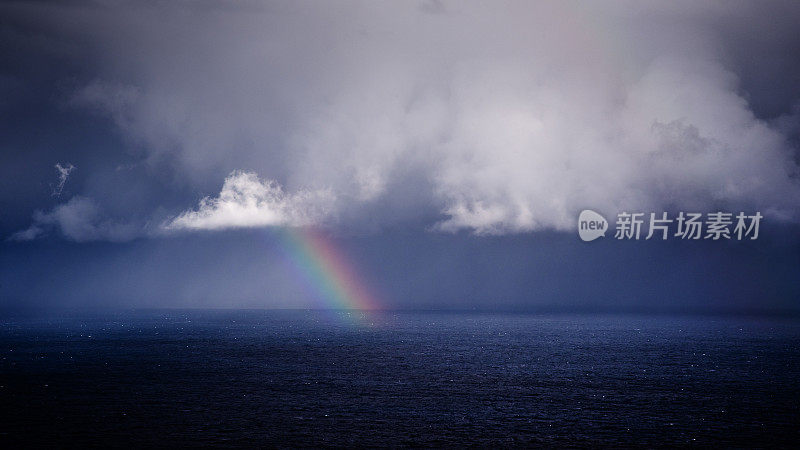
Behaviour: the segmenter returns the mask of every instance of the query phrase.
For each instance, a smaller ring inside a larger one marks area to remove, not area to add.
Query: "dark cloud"
[[[426,181],[408,199],[419,212],[419,222],[437,216],[436,229],[497,233],[571,227],[576,212],[588,204],[609,213],[623,209],[661,209],[675,206],[760,208],[773,218],[795,220],[800,196],[794,150],[782,124],[797,98],[796,39],[792,24],[798,8],[782,3],[680,3],[644,6],[627,2],[538,4],[508,2],[499,7],[474,3],[368,4],[346,2],[324,5],[291,2],[189,5],[157,2],[145,5],[124,2],[113,6],[82,3],[67,5],[12,5],[6,8],[32,41],[56,54],[89,59],[94,72],[75,74],[64,100],[70,108],[97,112],[109,118],[145,164],[189,189],[212,195],[233,170],[244,170],[278,183],[290,194],[327,190],[335,197],[330,221],[351,228],[375,219],[373,205],[385,203],[404,178]],[[389,227],[408,220],[384,208],[379,222]]]
[[[243,251],[227,228],[317,223],[363,252],[385,271],[375,275],[391,292],[420,307],[457,304],[457,298],[473,298],[472,306],[484,305],[494,293],[516,307],[529,301],[528,291],[538,291],[551,302],[584,302],[595,283],[610,297],[616,285],[628,286],[623,303],[635,305],[637,295],[656,303],[654,289],[687,282],[684,304],[741,291],[744,306],[768,280],[776,286],[771,298],[796,295],[787,281],[797,275],[797,262],[785,253],[797,244],[790,231],[800,217],[798,154],[800,123],[800,7],[791,2],[501,2],[336,3],[288,2],[74,2],[13,2],[0,5],[0,228],[4,242],[6,290],[14,273],[22,276],[14,295],[24,297],[25,285],[42,298],[75,286],[74,298],[87,298],[98,283],[109,297],[154,298],[201,274],[209,283],[189,288],[173,304],[189,304],[205,290],[209,303],[231,294],[231,305],[249,305],[265,288],[248,264],[263,270],[270,284],[280,285],[280,263]],[[777,241],[762,254],[775,256],[776,269],[745,276],[746,261],[767,261],[757,252],[731,257],[736,263],[712,265],[724,259],[713,246],[673,250],[673,266],[686,257],[720,286],[685,268],[659,275],[658,247],[626,256],[603,244],[583,265],[585,247],[547,245],[540,236],[566,240],[579,211],[589,207],[610,216],[621,210],[662,211],[759,210],[765,215],[766,235]],[[607,281],[588,269],[588,264],[639,265],[640,283],[615,272]],[[37,291],[32,286],[46,264],[57,264],[61,279]],[[239,269],[213,274],[213,256],[228,248],[226,264]],[[291,285],[280,291],[289,304],[308,304]],[[63,178],[52,166],[68,162],[78,168]],[[181,268],[186,251],[204,264]],[[182,230],[220,230],[220,235],[184,235]],[[406,233],[411,236],[403,251],[390,245]],[[513,253],[518,238],[532,256]],[[111,281],[131,269],[130,284]],[[192,250],[192,239],[205,240],[201,250]],[[93,260],[85,274],[74,265]],[[44,263],[44,254],[64,263]],[[62,239],[83,244],[65,248]],[[438,248],[435,239],[453,239]]]

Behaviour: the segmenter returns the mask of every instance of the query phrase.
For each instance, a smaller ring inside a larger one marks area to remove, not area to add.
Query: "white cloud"
[[[218,198],[203,198],[196,210],[186,211],[164,225],[165,230],[217,230],[231,228],[247,228],[271,226],[302,226],[316,224],[329,216],[334,197],[328,191],[303,191],[288,195],[275,181],[267,180],[261,181],[255,173],[235,171],[226,178]]]
[[[660,211],[666,209],[759,209],[770,217],[800,220],[800,181],[785,130],[798,128],[783,123],[780,130],[755,116],[731,58],[743,36],[759,36],[768,23],[770,36],[794,35],[796,27],[772,23],[783,14],[775,5],[680,2],[642,4],[627,2],[513,2],[490,3],[475,2],[391,3],[336,2],[310,7],[294,1],[253,8],[190,7],[161,3],[151,7],[57,9],[57,19],[101,44],[98,78],[77,92],[73,103],[105,111],[124,133],[156,161],[174,163],[179,181],[206,192],[236,167],[253,172],[228,176],[219,197],[203,200],[197,210],[183,213],[166,226],[171,229],[210,229],[324,222],[340,217],[343,225],[408,223],[407,212],[417,211],[421,221],[439,215],[435,229],[498,233],[570,228],[580,210],[589,208],[612,214],[621,210]],[[775,42],[768,53],[755,46],[743,61],[783,52]],[[271,181],[260,182],[254,173],[280,182],[290,194]]]
[[[470,229],[480,233],[501,233],[546,228],[569,229],[581,208],[591,208],[611,214],[624,210],[659,211],[670,208],[696,209],[729,208],[763,209],[774,218],[796,220],[800,197],[797,168],[784,136],[753,116],[743,98],[735,92],[734,76],[714,64],[695,60],[655,60],[631,86],[617,86],[599,79],[564,82],[550,80],[547,86],[536,90],[520,80],[524,74],[502,78],[500,92],[475,92],[488,87],[472,84],[455,89],[453,96],[461,113],[454,121],[452,139],[440,146],[442,161],[437,170],[438,195],[444,202],[447,219],[437,227],[444,230]],[[592,92],[612,93],[620,87],[624,96],[616,99]]]
[[[66,239],[78,242],[97,241],[101,240],[118,242],[131,240],[141,233],[140,229],[130,224],[124,224],[105,218],[92,199],[80,196],[76,196],[65,203],[57,206],[48,212],[37,211],[34,215],[34,222],[29,228],[16,233],[9,238],[10,240],[25,241],[45,236],[50,229],[55,229]]]
[[[34,223],[28,228],[24,230],[19,231],[11,235],[8,239],[10,241],[28,241],[36,239],[44,235],[45,232],[39,224]]]
[[[70,174],[76,167],[70,163],[68,163],[63,166],[59,163],[56,163],[55,167],[58,172],[58,176],[59,178],[57,183],[53,190],[52,195],[55,196],[60,196],[62,192],[68,178]]]

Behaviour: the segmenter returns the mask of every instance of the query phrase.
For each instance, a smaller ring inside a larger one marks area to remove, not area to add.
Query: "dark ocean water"
[[[120,314],[83,315],[57,319],[3,318],[0,333],[0,398],[2,405],[0,444],[109,445],[166,445],[297,446],[352,445],[519,446],[526,445],[635,446],[708,445],[789,446],[800,441],[800,324],[797,320],[735,317],[564,316],[416,313],[357,314],[289,311],[151,311]]]

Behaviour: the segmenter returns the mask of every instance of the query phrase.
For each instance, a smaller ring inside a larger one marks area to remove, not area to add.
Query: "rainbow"
[[[376,310],[381,309],[379,304],[371,293],[369,288],[359,279],[353,267],[342,253],[329,238],[320,232],[310,228],[290,228],[279,228],[276,231],[284,248],[297,267],[308,281],[314,286],[318,295],[326,302],[325,309],[352,310]]]

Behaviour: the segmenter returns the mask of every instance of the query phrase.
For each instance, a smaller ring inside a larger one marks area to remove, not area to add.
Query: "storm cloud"
[[[194,307],[320,307],[325,301],[291,253],[283,227],[307,227],[329,240],[386,308],[588,311],[798,311],[800,203],[800,34],[800,8],[795,2],[691,1],[516,2],[94,1],[4,2],[0,5],[0,289],[0,309],[83,306]],[[610,220],[619,212],[759,212],[764,216],[758,240],[615,240],[610,235],[586,244],[575,235],[575,221],[582,209],[593,209]]]
[[[796,85],[786,85],[783,93],[764,94],[754,66],[766,49],[773,53],[798,45],[793,30],[799,8],[780,3],[706,2],[649,3],[623,2],[345,2],[133,3],[13,4],[2,7],[22,24],[34,16],[48,37],[94,65],[63,90],[64,108],[94,112],[109,119],[150,174],[168,169],[171,185],[197,193],[194,200],[166,211],[157,203],[147,212],[166,229],[208,229],[312,223],[342,229],[409,224],[418,229],[498,234],[573,227],[578,211],[588,207],[611,215],[623,210],[760,210],[770,219],[797,221],[800,196],[792,108],[797,99]],[[86,237],[66,229],[65,213],[94,201],[87,223],[108,223],[103,206],[115,203],[114,188],[89,192],[39,215],[34,227],[59,226],[66,238]],[[138,234],[108,232],[91,234],[113,238]],[[797,66],[782,67],[796,80]],[[153,233],[139,223],[139,235]],[[124,209],[112,220],[126,221]]]

